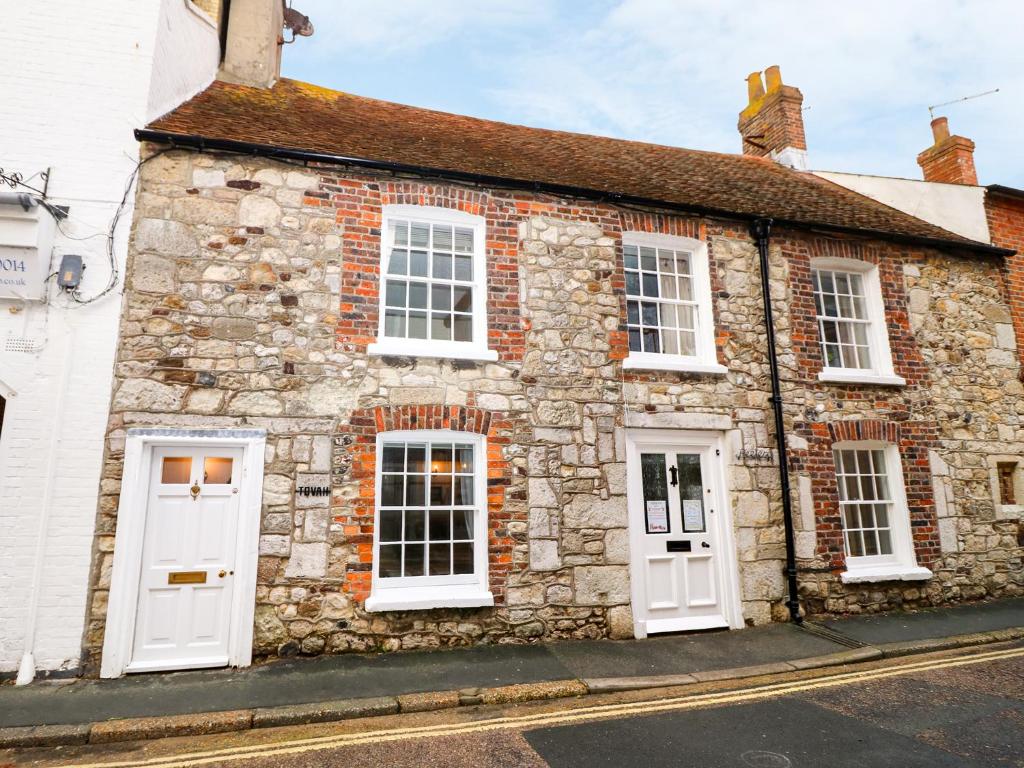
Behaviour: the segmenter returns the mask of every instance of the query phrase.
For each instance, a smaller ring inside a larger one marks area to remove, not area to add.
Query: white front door
[[[729,514],[724,505],[719,447],[714,439],[669,440],[654,434],[632,440],[629,461],[629,509],[635,628],[638,638],[653,633],[741,626],[735,606],[735,555],[728,530]]]
[[[238,489],[242,467],[242,448],[204,447],[154,447],[149,481],[139,594],[129,671],[180,669],[227,665],[238,524]]]

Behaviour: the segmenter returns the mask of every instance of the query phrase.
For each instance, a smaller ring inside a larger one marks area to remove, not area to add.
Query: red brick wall
[[[451,406],[382,406],[355,410],[348,423],[339,426],[338,433],[348,446],[352,479],[358,482],[358,496],[350,500],[333,499],[334,521],[342,525],[346,540],[352,548],[346,568],[346,593],[361,604],[369,595],[371,588],[375,510],[376,437],[379,432],[422,430],[450,430],[485,435],[487,439],[487,478],[489,577],[496,604],[501,605],[508,574],[512,567],[513,541],[509,534],[508,523],[518,518],[506,508],[505,495],[511,480],[511,470],[502,450],[512,441],[513,427],[505,415],[473,407]]]
[[[808,423],[797,424],[794,431],[808,441],[808,449],[793,453],[793,471],[805,471],[811,479],[817,529],[818,553],[836,569],[845,568],[845,552],[833,453],[833,443],[855,441],[880,441],[898,446],[909,511],[912,538],[919,566],[930,567],[941,554],[928,453],[939,445],[938,428],[934,422],[867,419],[845,421]],[[888,467],[890,473],[896,468]]]
[[[986,212],[990,234],[993,244],[1005,248],[1015,250],[1015,255],[1006,258],[1004,272],[1008,301],[1010,305],[1017,342],[1017,349],[1020,359],[1024,363],[1024,200],[990,193],[986,197]]]

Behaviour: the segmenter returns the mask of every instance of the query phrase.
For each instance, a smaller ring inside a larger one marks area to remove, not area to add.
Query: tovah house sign
[[[56,227],[55,220],[48,210],[29,194],[15,192],[0,192],[0,299],[13,299],[39,301],[45,299],[45,287],[50,265],[51,253]]]

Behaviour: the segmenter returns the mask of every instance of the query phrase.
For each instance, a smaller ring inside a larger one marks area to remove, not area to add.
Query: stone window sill
[[[872,566],[857,568],[850,568],[840,575],[842,582],[851,584],[893,581],[923,581],[932,578],[933,574],[928,568],[917,566],[909,566],[897,564]]]
[[[436,586],[378,589],[366,600],[364,608],[369,612],[378,612],[408,610],[423,610],[435,608],[460,608],[489,607],[495,605],[492,593],[475,584],[443,587]]]
[[[367,350],[368,354],[378,356],[392,356],[463,360],[485,362],[493,362],[499,360],[497,351],[474,346],[467,343],[455,342],[433,342],[426,340],[413,340],[383,339],[368,345]]]
[[[721,364],[698,361],[690,358],[652,353],[632,353],[623,360],[623,370],[647,370],[684,372],[702,374],[724,375],[728,372],[727,368]]]
[[[907,383],[903,377],[892,375],[882,375],[873,373],[831,369],[826,369],[819,373],[818,380],[827,383],[875,385],[890,386],[903,386]]]

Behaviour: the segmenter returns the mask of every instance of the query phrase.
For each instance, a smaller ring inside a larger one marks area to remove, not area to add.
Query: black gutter
[[[340,165],[351,165],[370,169],[470,182],[476,184],[633,205],[706,216],[753,222],[765,218],[764,214],[747,214],[716,208],[679,203],[582,187],[445,169],[317,152],[227,139],[214,139],[192,134],[181,134],[151,129],[134,129],[136,140],[167,144],[173,147],[205,151],[219,151],[281,159]],[[904,235],[866,228],[845,227],[826,223],[806,222],[775,218],[773,223],[804,230],[821,230],[835,233],[874,237],[895,242],[934,248],[946,251],[971,251],[990,256],[1013,256],[1014,251],[972,241],[961,242],[921,236]]]
[[[795,541],[787,446],[783,415],[783,406],[770,287],[769,258],[769,243],[772,219],[762,218],[752,222],[750,232],[757,244],[759,259],[772,395],[771,400],[774,414],[776,446],[778,451],[779,471],[782,499],[786,557],[784,570],[788,586],[788,598],[786,602],[792,621],[799,625],[803,622],[800,612],[798,593]]]
[[[988,185],[985,188],[988,193],[1024,200],[1024,191],[1016,188],[999,185]]]

